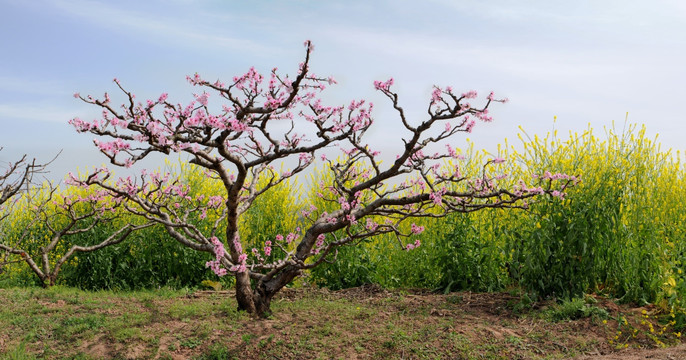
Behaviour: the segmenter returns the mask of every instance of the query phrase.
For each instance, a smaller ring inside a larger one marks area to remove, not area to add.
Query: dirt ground
[[[0,303],[6,304],[0,313],[0,358],[17,349],[23,338],[26,355],[49,359],[75,358],[86,359],[407,359],[423,358],[440,359],[649,359],[686,360],[686,345],[680,343],[680,333],[671,328],[656,308],[621,305],[600,297],[588,297],[586,306],[596,312],[592,315],[560,317],[558,308],[553,302],[522,306],[522,299],[516,292],[435,294],[425,290],[387,290],[372,285],[336,291],[312,288],[284,289],[273,302],[274,315],[267,319],[257,319],[235,310],[232,291],[199,291],[162,296],[152,292],[139,294],[89,293],[69,290],[63,293],[38,290],[0,290]]]

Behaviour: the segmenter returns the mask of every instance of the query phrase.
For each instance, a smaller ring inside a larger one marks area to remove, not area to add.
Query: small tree
[[[99,243],[91,245],[81,245],[73,244],[62,254],[55,254],[59,244],[67,243],[66,238],[75,235],[90,232],[98,225],[111,222],[119,216],[115,210],[122,204],[112,201],[105,190],[96,190],[82,196],[76,193],[58,193],[58,188],[47,182],[42,185],[35,184],[34,177],[39,174],[44,173],[46,168],[54,159],[44,164],[38,164],[35,159],[29,161],[25,154],[19,161],[8,164],[7,168],[0,178],[0,251],[3,257],[0,261],[0,274],[6,264],[26,262],[45,287],[54,285],[62,265],[76,252],[90,252],[123,241],[131,232],[153,225],[152,222],[140,225],[125,224]],[[45,246],[32,246],[42,240],[36,238],[36,226],[45,227],[48,241]],[[17,226],[11,226],[6,222],[20,218],[26,221],[18,221]],[[40,266],[34,260],[39,258]],[[53,261],[52,256],[58,256]]]
[[[85,194],[80,194],[72,188],[60,193],[58,188],[47,182],[43,187],[33,187],[25,191],[17,202],[9,218],[17,217],[14,226],[0,226],[0,249],[5,252],[6,258],[15,257],[11,262],[25,262],[39,279],[42,286],[47,287],[55,285],[57,277],[63,264],[78,252],[90,252],[122,242],[134,231],[154,225],[154,221],[138,225],[126,223],[116,226],[117,220],[123,213],[117,209],[123,205],[110,197],[105,190],[93,190]],[[87,234],[87,240],[73,241],[75,237],[82,234]],[[98,227],[115,228],[111,231],[95,231]]]
[[[420,233],[424,228],[404,221],[415,217],[441,217],[453,212],[470,212],[485,208],[526,208],[525,199],[544,194],[562,196],[562,190],[574,182],[575,178],[560,174],[541,176],[533,187],[521,182],[510,189],[499,188],[498,182],[503,176],[490,174],[491,164],[504,161],[496,158],[484,164],[482,176],[469,179],[456,167],[441,166],[441,161],[460,156],[446,141],[456,133],[471,131],[476,120],[492,121],[487,109],[492,102],[504,102],[490,94],[481,108],[470,106],[469,100],[477,97],[476,91],[458,94],[451,88],[434,87],[425,120],[418,122],[410,121],[391,87],[394,79],[374,83],[375,88],[389,99],[406,134],[401,151],[391,163],[382,163],[377,152],[364,142],[364,135],[372,124],[372,104],[363,100],[353,101],[346,106],[325,106],[317,95],[335,80],[317,76],[310,71],[309,62],[313,46],[307,40],[305,58],[294,78],[279,75],[275,68],[267,81],[253,68],[228,84],[203,80],[198,74],[187,78],[190,83],[217,94],[225,103],[219,107],[211,107],[208,92],[193,95],[195,100],[186,105],[171,103],[165,93],[155,100],[136,102],[134,94],[126,90],[118,80],[113,80],[128,100],[120,107],[113,106],[107,93],[101,99],[75,94],[77,98],[102,108],[103,118],[89,122],[76,118],[70,121],[78,132],[89,132],[100,137],[94,143],[112,164],[128,167],[152,153],[187,153],[191,162],[203,168],[224,185],[225,193],[222,197],[189,196],[189,187],[167,175],[145,173],[139,178],[125,178],[112,183],[108,169],[102,169],[79,181],[84,185],[96,185],[109,191],[112,196],[130,201],[129,211],[161,224],[178,241],[195,249],[215,253],[216,259],[207,263],[219,275],[232,274],[236,279],[236,298],[240,309],[263,316],[269,313],[271,298],[304,270],[314,267],[331,257],[337,247],[383,233],[393,233],[407,250],[420,245],[418,241],[406,243],[404,239]],[[305,224],[247,251],[251,239],[241,239],[237,223],[256,198],[278,184],[308,168],[320,155],[334,175],[330,182],[319,184],[323,200],[336,204],[336,211],[326,212],[313,206],[305,207],[302,213]],[[192,219],[206,219],[208,211],[216,214],[210,230],[202,232]],[[344,154],[336,160],[326,160],[322,150],[337,146]],[[293,169],[282,171],[284,159],[290,159]],[[563,180],[556,189],[552,187],[552,180]],[[434,153],[436,146],[445,146],[443,150]]]
[[[23,155],[18,161],[8,163],[6,168],[0,176],[0,229],[2,229],[2,223],[11,213],[11,208],[18,195],[29,188],[32,183],[34,176],[44,172],[46,167],[53,161],[43,164],[37,164],[35,158],[30,161],[27,159],[27,155]],[[3,267],[10,263],[22,260],[9,260],[9,252],[3,251],[3,256],[0,260],[0,275],[3,271]],[[2,234],[0,230],[0,241],[3,241]],[[0,151],[2,151],[3,147],[0,147]]]

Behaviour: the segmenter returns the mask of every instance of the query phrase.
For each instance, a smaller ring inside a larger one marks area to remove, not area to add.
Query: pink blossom
[[[205,92],[204,92],[200,95],[196,96],[197,101],[201,103],[203,106],[207,106],[209,94]]]
[[[475,121],[473,120],[466,124],[465,130],[469,133],[471,133],[473,128],[475,124]]]
[[[424,230],[425,229],[424,226],[419,226],[413,223],[411,226],[411,232],[416,235],[417,235],[421,234]]]
[[[375,231],[377,228],[378,226],[379,225],[370,218],[367,218],[366,221],[366,225],[365,227],[370,231]]]
[[[340,197],[339,200],[339,204],[340,204],[342,209],[346,211],[351,209],[350,203],[347,202],[345,198],[346,197]]]
[[[418,248],[421,244],[420,240],[416,239],[414,243],[407,244],[404,249],[408,251]]]
[[[478,96],[476,91],[472,90],[470,91],[462,94],[462,97],[469,99],[472,98],[476,98]]]
[[[215,255],[215,260],[206,262],[205,266],[211,268],[213,272],[219,276],[223,276],[227,274],[226,269],[221,267],[221,260],[226,254],[223,244],[218,238],[212,237],[210,240],[214,246],[213,251]]]
[[[303,162],[307,163],[311,161],[312,157],[309,153],[300,153],[299,155],[299,159],[302,163]]]
[[[317,237],[316,247],[321,248],[323,246],[325,238],[325,235],[323,234],[319,234]]]
[[[441,205],[442,203],[442,195],[446,192],[444,191],[440,191],[432,193],[431,194],[430,192],[429,197],[433,202],[433,203],[437,205]]]
[[[431,103],[434,104],[435,104],[441,101],[442,97],[441,96],[442,92],[440,88],[438,87],[434,87],[434,89],[432,92],[432,96]]]
[[[374,81],[374,86],[376,90],[389,91],[391,85],[393,85],[395,79],[391,78],[385,82],[379,81]]]

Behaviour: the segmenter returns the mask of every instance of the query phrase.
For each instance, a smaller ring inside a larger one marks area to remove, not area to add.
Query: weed
[[[5,354],[7,360],[23,360],[36,359],[36,357],[32,355],[27,353],[26,350],[25,344],[22,342],[12,349]]]
[[[263,348],[265,347],[273,341],[274,337],[274,335],[272,334],[265,339],[263,339],[258,342],[258,346],[259,348]]]
[[[555,305],[546,311],[546,315],[553,321],[574,320],[593,316],[598,318],[605,319],[609,317],[608,312],[604,309],[586,303],[583,298],[577,298],[570,300],[565,300],[560,303]]]
[[[203,341],[199,339],[195,338],[186,338],[188,339],[181,340],[179,344],[182,347],[192,349],[198,346],[202,345]]]

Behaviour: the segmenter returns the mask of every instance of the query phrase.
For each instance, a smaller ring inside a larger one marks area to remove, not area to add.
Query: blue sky
[[[326,91],[326,100],[333,104],[346,103],[357,97],[374,101],[376,123],[368,141],[390,146],[399,143],[398,120],[382,97],[373,90],[372,82],[393,77],[403,105],[417,121],[422,120],[433,83],[461,90],[475,89],[485,96],[491,89],[511,102],[493,107],[494,123],[480,124],[469,137],[480,147],[492,152],[506,138],[515,139],[520,125],[530,134],[544,134],[554,127],[564,133],[586,129],[589,123],[599,134],[615,120],[620,128],[628,111],[629,122],[645,124],[650,135],[659,133],[663,148],[686,149],[686,114],[682,108],[686,97],[686,1],[528,1],[524,0],[328,1],[187,1],[0,0],[0,147],[0,165],[26,154],[45,161],[62,148],[63,153],[51,167],[51,177],[59,179],[68,171],[101,164],[105,161],[92,144],[93,135],[77,134],[66,122],[73,117],[95,118],[99,112],[73,98],[73,93],[101,95],[106,91],[115,94],[114,76],[141,99],[154,98],[167,91],[173,101],[188,102],[195,89],[186,82],[184,76],[198,72],[205,78],[229,80],[252,66],[267,73],[273,66],[293,75],[304,53],[303,40],[310,39],[316,44],[311,67],[316,74],[336,77],[339,84]]]

